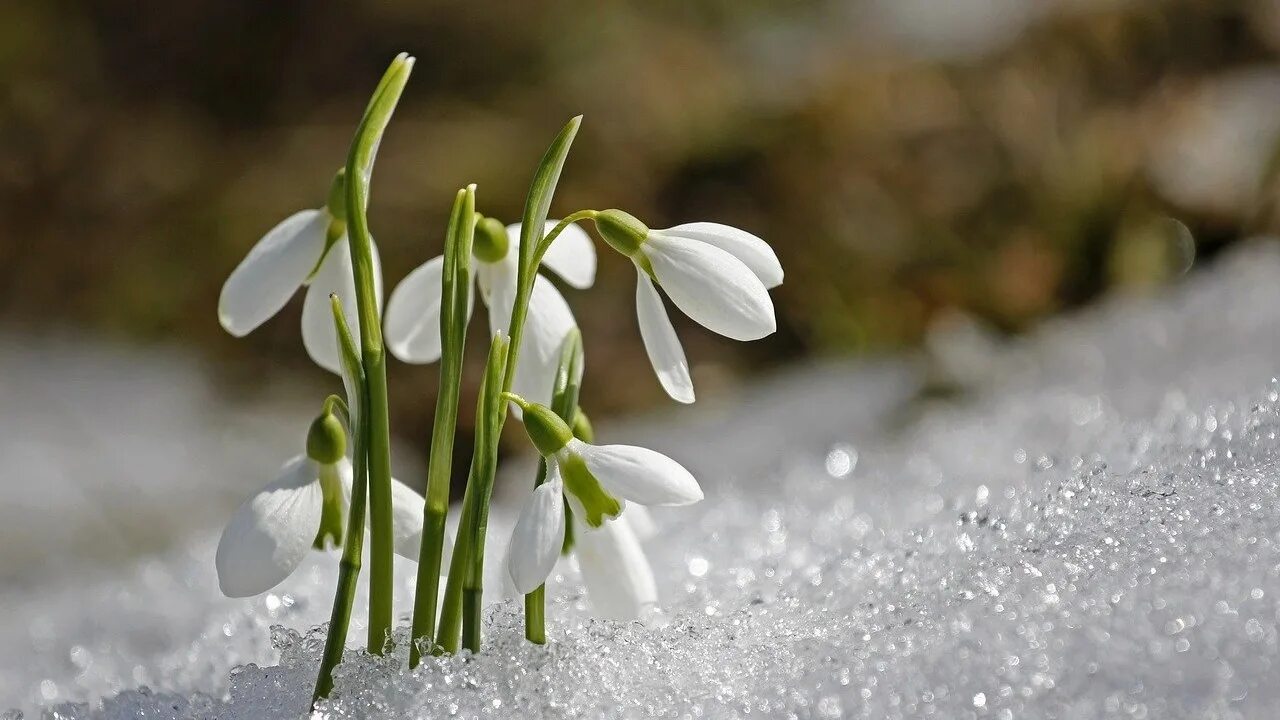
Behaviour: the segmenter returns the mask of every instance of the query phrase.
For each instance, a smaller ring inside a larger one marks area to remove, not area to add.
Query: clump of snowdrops
[[[418,561],[409,663],[416,665],[423,653],[479,652],[487,522],[500,434],[509,415],[521,421],[542,462],[506,549],[510,587],[524,595],[527,640],[546,643],[544,584],[561,555],[576,554],[594,611],[618,619],[636,618],[657,600],[654,578],[639,542],[653,530],[644,507],[686,505],[704,498],[697,480],[675,460],[643,447],[595,444],[579,395],[585,365],[581,340],[570,306],[544,269],[577,291],[594,283],[597,258],[586,224],[636,269],[636,312],[642,338],[659,383],[676,402],[691,403],[695,397],[687,360],[658,289],[686,315],[713,332],[741,341],[763,338],[776,330],[769,289],[783,282],[783,270],[770,246],[747,231],[705,221],[655,231],[622,209],[580,210],[548,221],[557,182],[582,118],[575,117],[557,134],[534,172],[521,221],[510,225],[478,211],[474,184],[456,192],[442,252],[404,277],[383,308],[383,277],[366,213],[375,154],[413,67],[414,59],[403,53],[393,61],[373,95],[323,207],[296,212],[267,233],[226,280],[219,303],[219,318],[226,331],[241,337],[275,315],[300,288],[306,287],[301,330],[304,347],[318,365],[342,377],[345,393],[325,398],[298,455],[285,462],[277,477],[235,511],[222,535],[215,560],[222,592],[237,598],[265,592],[286,578],[312,549],[341,548],[340,570],[315,699],[327,696],[333,669],[342,659],[368,533],[368,652],[387,653],[393,628],[393,553]],[[407,363],[439,363],[439,385],[424,497],[392,477],[386,370],[388,352]],[[487,310],[490,344],[477,404],[474,452],[454,538],[446,534],[451,466],[460,399],[464,346],[477,292]]]

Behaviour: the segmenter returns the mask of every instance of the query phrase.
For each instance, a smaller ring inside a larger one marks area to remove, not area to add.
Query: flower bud
[[[308,432],[306,443],[306,451],[309,458],[322,465],[331,465],[336,463],[344,457],[346,448],[346,433],[340,421],[330,412],[325,412],[313,421]]]
[[[482,217],[478,217],[476,225],[472,253],[478,259],[487,263],[495,263],[505,258],[509,250],[509,240],[505,226],[499,221],[493,218]]]
[[[597,230],[605,241],[618,252],[628,257],[636,257],[642,243],[648,238],[649,230],[642,222],[630,214],[616,209],[609,209],[598,213],[593,217]]]
[[[330,215],[337,220],[345,222],[346,218],[346,193],[345,168],[339,168],[332,182],[326,206]]]
[[[540,454],[546,457],[551,457],[562,451],[573,437],[572,431],[566,423],[548,407],[536,403],[532,403],[517,395],[510,393],[504,393],[507,399],[521,408],[523,415],[523,422],[527,433]]]

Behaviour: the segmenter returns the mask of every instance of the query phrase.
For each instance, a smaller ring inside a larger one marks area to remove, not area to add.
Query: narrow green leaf
[[[475,186],[471,185],[456,194],[446,234],[442,291],[441,330],[442,354],[439,385],[429,458],[424,510],[424,520],[415,591],[409,667],[416,667],[420,659],[422,641],[434,640],[440,571],[449,498],[449,488],[461,388],[466,328],[469,318],[466,307],[471,282],[470,256],[475,227]]]
[[[409,77],[415,59],[403,53],[392,62],[375,91],[352,141],[345,168],[347,233],[351,252],[365,389],[368,400],[367,413],[361,413],[368,425],[368,449],[370,540],[369,608],[367,629],[369,651],[378,654],[384,653],[394,620],[394,583],[389,412],[388,392],[380,313],[375,286],[372,240],[366,213],[373,164],[384,133]]]
[[[563,342],[558,366],[553,388],[552,410],[568,424],[572,425],[574,414],[576,410],[583,372],[582,365],[583,359],[581,335],[576,327],[566,335]]]
[[[521,232],[521,271],[525,270],[529,259],[542,236],[552,200],[566,159],[582,120],[581,114],[569,120],[552,142],[536,169],[525,204]]]
[[[364,374],[359,353],[344,314],[340,298],[335,294],[331,294],[330,298],[337,335],[340,362],[343,382],[350,414],[349,426],[354,434],[362,418],[366,416],[364,385]]]
[[[333,686],[332,670],[342,661],[361,567],[367,508],[368,402],[362,366],[339,299],[331,294],[331,301],[337,333],[343,380],[348,397],[346,405],[347,424],[353,440],[352,467],[353,478],[346,532],[328,632],[312,700],[313,707],[318,700],[328,696]],[[343,406],[342,400],[331,396],[326,405]]]

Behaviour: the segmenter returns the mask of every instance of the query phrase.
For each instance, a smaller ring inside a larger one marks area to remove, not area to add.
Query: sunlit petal
[[[396,479],[392,478],[392,521],[394,548],[395,553],[410,560],[417,561],[421,547],[425,498],[412,488]],[[444,537],[443,553],[447,555],[452,552],[452,539],[447,533]]]
[[[639,271],[636,292],[637,316],[641,334],[648,356],[661,385],[671,398],[682,403],[694,403],[695,396],[686,356],[661,299],[648,276]]]
[[[491,336],[501,332],[506,332],[515,298],[518,268],[515,262],[508,257],[495,263],[477,262],[476,277],[481,296],[488,308],[488,318]]]
[[[218,309],[220,323],[231,335],[243,336],[276,314],[305,281],[316,265],[323,251],[329,219],[328,213],[320,210],[304,210],[288,217],[260,239],[227,279],[222,289]]]
[[[597,264],[597,258],[594,245],[589,235],[577,224],[567,226],[553,242],[543,258],[543,265],[560,277],[573,288],[584,289],[591,287],[594,282]],[[506,227],[512,253],[518,252],[521,224],[514,224]],[[558,224],[558,220],[547,220],[544,229],[544,235],[549,232]]]
[[[535,281],[531,295],[513,387],[514,392],[531,401],[551,406],[554,383],[564,342],[570,331],[577,325],[567,303],[552,283],[540,275]]]
[[[753,340],[762,338],[777,330],[773,304],[764,285],[748,267],[728,252],[709,244],[653,235],[641,246],[652,266],[658,282],[681,311],[710,330],[735,340]]]
[[[441,353],[440,318],[441,308],[442,278],[444,257],[436,257],[415,269],[394,289],[388,302],[384,326],[387,346],[393,355],[404,362],[417,363],[427,363],[439,360]]]
[[[620,518],[593,530],[584,530],[576,534],[574,549],[592,610],[601,617],[623,621],[640,619],[646,609],[656,604],[657,596],[653,573],[648,561],[631,527]]]
[[[643,542],[655,537],[658,531],[657,525],[653,519],[651,513],[646,506],[633,503],[627,506],[625,512],[618,519],[627,523],[632,529],[638,539]]]
[[[726,251],[741,261],[753,272],[766,288],[772,288],[782,284],[784,277],[784,271],[773,249],[762,239],[746,231],[730,226],[717,223],[698,222],[685,224],[657,232],[667,235],[707,243]]]
[[[315,364],[333,373],[340,373],[336,331],[329,296],[336,293],[341,301],[346,319],[357,347],[360,348],[360,332],[355,285],[349,244],[344,236],[331,247],[312,281],[305,296],[302,317],[302,334],[304,346]],[[382,293],[382,278],[380,258],[376,243],[372,247],[375,293],[380,309]]]
[[[650,449],[626,445],[593,445],[574,439],[568,444],[568,450],[581,456],[587,467],[606,490],[620,498],[644,505],[686,505],[702,500],[703,493],[698,483],[686,469],[671,458]]]
[[[314,464],[304,456],[298,456],[284,465],[278,478],[241,505],[234,513],[223,532],[216,551],[215,563],[222,592],[229,597],[247,597],[267,591],[288,577],[311,549],[319,529],[323,505],[323,494]]]
[[[565,523],[562,495],[562,485],[556,470],[550,469],[547,482],[534,489],[514,528],[508,549],[508,571],[517,591],[528,594],[544,582],[554,567],[563,543]]]
[[[419,493],[399,480],[392,478],[392,528],[394,553],[416,562],[420,551],[423,523],[423,509],[425,500]],[[352,463],[346,458],[342,458],[338,463],[344,496],[344,506],[349,508],[351,499],[353,474]],[[447,559],[452,551],[452,534],[446,533],[444,537],[443,555]],[[370,529],[366,525],[366,533]]]

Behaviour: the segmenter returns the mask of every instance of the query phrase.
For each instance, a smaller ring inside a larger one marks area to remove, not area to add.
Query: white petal
[[[419,493],[399,480],[392,478],[392,526],[394,552],[403,557],[416,562],[420,551],[423,525],[424,499]],[[338,462],[344,493],[344,507],[349,508],[351,499],[353,472],[352,464],[346,457]],[[442,555],[446,564],[452,552],[452,533],[445,533]]]
[[[577,558],[589,601],[596,614],[606,618],[620,620],[635,620],[641,618],[644,611],[656,603],[657,595],[652,569],[631,527],[620,519],[595,530],[584,530],[575,535],[574,552]]]
[[[388,302],[384,324],[387,346],[391,353],[400,360],[411,363],[429,363],[438,360],[441,354],[440,318],[441,308],[442,278],[444,257],[436,257],[415,269],[394,289]]]
[[[564,298],[551,282],[539,275],[535,280],[532,292],[515,376],[513,382],[513,392],[531,401],[551,406],[555,378],[566,337],[575,326],[576,322]]]
[[[656,536],[658,531],[657,526],[648,508],[642,505],[633,503],[628,505],[624,514],[617,519],[627,523],[641,542],[646,541]]]
[[[316,364],[332,373],[340,373],[337,339],[329,295],[335,293],[339,296],[354,341],[360,349],[360,334],[354,277],[349,243],[344,235],[331,247],[310,285],[305,296],[302,317],[302,337],[307,352]],[[380,256],[375,243],[372,249],[376,298],[381,309],[382,279]]]
[[[728,252],[745,264],[767,288],[773,288],[782,284],[784,277],[784,271],[773,249],[762,239],[746,231],[730,226],[717,223],[699,222],[685,224],[660,231],[660,233],[707,243]]]
[[[231,334],[238,337],[245,335],[276,314],[305,281],[316,265],[323,250],[329,219],[328,213],[320,210],[304,210],[288,217],[260,239],[227,279],[221,291],[218,310],[220,323]]]
[[[550,406],[555,376],[564,339],[577,324],[567,303],[551,282],[539,275],[535,279],[529,303],[512,391],[531,401]],[[488,270],[490,330],[494,334],[507,331],[514,298],[515,277],[499,264],[492,264]]]
[[[534,402],[550,406],[556,371],[565,337],[577,324],[567,303],[553,283],[540,275],[535,277],[529,303],[512,391]],[[488,294],[490,333],[507,332],[515,294],[516,270],[515,265],[501,261],[493,264],[483,264],[483,272],[477,274],[482,296]],[[513,410],[519,417],[519,410],[512,405]]]
[[[546,482],[535,489],[531,495],[514,528],[508,548],[508,571],[517,591],[523,594],[531,592],[544,582],[554,567],[563,545],[565,522],[562,495],[562,484],[556,470],[552,470]]]
[[[555,273],[573,288],[584,289],[591,287],[594,282],[597,264],[597,258],[594,245],[589,235],[577,223],[566,227],[552,244],[544,256],[543,265]],[[512,250],[518,253],[521,224],[514,224],[507,227],[508,236]],[[558,224],[558,220],[547,220],[544,229],[544,235],[549,232]]]
[[[476,277],[481,296],[489,309],[489,323],[491,335],[496,335],[499,331],[506,332],[516,292],[518,266],[509,257],[494,263],[477,262]]]
[[[766,288],[748,267],[728,252],[702,242],[694,242],[652,234],[642,247],[652,265],[656,278],[671,299],[686,315],[714,332],[736,340],[753,340],[762,338],[777,330],[773,304]]]
[[[625,445],[591,445],[573,438],[567,447],[568,451],[580,455],[588,468],[607,491],[621,498],[644,505],[686,505],[702,500],[703,492],[697,482],[685,468],[667,456],[647,448]]]
[[[392,483],[392,522],[395,553],[410,560],[417,561],[421,547],[425,498],[412,488],[393,478]],[[452,539],[446,532],[443,553],[448,554],[452,552]]]
[[[510,545],[504,546],[500,560],[500,571],[495,578],[490,578],[490,564],[486,558],[484,593],[484,600],[486,604],[522,596],[515,586],[509,570],[510,564]],[[496,598],[491,589],[496,584]],[[446,576],[447,572],[442,571],[442,576]],[[440,583],[443,590],[444,583]]]
[[[343,495],[342,496],[343,508],[344,512],[349,512],[353,487],[354,470],[353,465],[348,457],[343,457],[336,464],[338,468],[338,473]]]
[[[267,591],[289,576],[312,547],[319,529],[323,504],[323,494],[314,465],[304,456],[297,456],[284,465],[279,478],[265,487],[236,510],[223,532],[216,552],[215,563],[222,592],[229,597],[247,597]]]
[[[694,402],[695,395],[685,354],[679,339],[671,323],[661,299],[649,278],[643,271],[639,271],[636,292],[637,316],[642,337],[648,356],[662,387],[672,399],[685,404]]]

